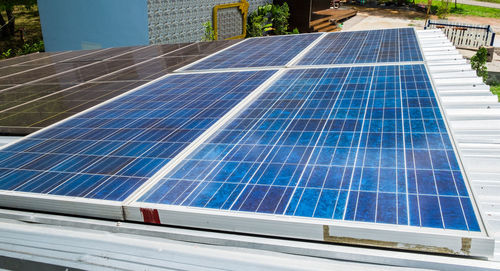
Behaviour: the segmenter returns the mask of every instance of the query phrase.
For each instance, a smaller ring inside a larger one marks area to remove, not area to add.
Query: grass
[[[500,84],[495,84],[497,85],[490,85],[490,88],[491,92],[499,97],[499,102],[500,100]]]
[[[485,7],[469,5],[462,4],[458,3],[456,9],[455,6],[454,1],[450,1],[450,11],[449,15],[455,15],[474,16],[494,18],[500,18],[500,9]],[[441,1],[433,0],[431,10],[434,15],[439,5],[441,5]],[[414,0],[420,4],[427,4],[427,0]],[[490,0],[493,1],[500,1],[500,0]]]
[[[16,18],[15,22],[16,24],[16,31],[22,29],[24,30],[24,40],[26,44],[33,44],[43,40],[39,16],[38,9],[37,5],[31,8],[32,9],[27,9],[23,6],[16,6],[14,10],[14,15]],[[0,39],[0,56],[5,52],[7,52],[10,48],[12,52],[15,52],[22,49],[24,44],[20,39],[18,31],[14,36]],[[1,12],[5,20],[7,17],[5,12]]]

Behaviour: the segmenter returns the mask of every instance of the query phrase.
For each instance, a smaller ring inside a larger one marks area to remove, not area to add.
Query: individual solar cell
[[[272,75],[274,71],[181,75],[173,75],[78,116],[35,134],[0,151],[0,190],[16,191],[119,201],[124,199],[155,173],[232,108]]]
[[[260,67],[284,66],[320,36],[320,34],[303,34],[301,35],[291,35],[257,38],[247,39],[240,43],[226,50],[222,51],[187,68],[185,70],[228,69],[229,68]]]
[[[423,61],[423,60],[415,33],[412,28],[401,28],[399,29],[373,30],[371,31],[354,31],[330,33],[325,37],[316,45],[299,61],[298,65],[318,65],[341,64],[375,63],[398,62]]]
[[[464,180],[424,65],[406,65],[297,70],[289,70],[244,111],[231,121],[218,133],[208,140],[196,151],[163,178],[151,189],[140,198],[140,202],[280,215],[425,227],[472,231],[480,230]]]

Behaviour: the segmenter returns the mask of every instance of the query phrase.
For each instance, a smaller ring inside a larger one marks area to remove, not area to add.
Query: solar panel
[[[298,70],[290,70],[234,120],[158,183],[139,200],[144,202],[259,213],[417,226],[475,231],[480,231],[462,175],[429,80],[423,65],[409,65]]]
[[[318,65],[341,64],[376,63],[399,62],[423,61],[423,60],[415,33],[412,28],[402,28],[400,29],[394,29],[344,32],[330,33],[325,37],[300,60],[298,65]]]
[[[229,48],[207,58],[186,67],[184,70],[196,70],[217,69],[238,68],[261,67],[284,66],[294,58],[321,35],[319,34],[304,34],[300,35],[290,35],[247,39]]]
[[[0,61],[0,134],[9,135],[26,135],[82,111],[141,85],[161,77],[187,64],[191,63],[237,42],[233,40],[190,44],[159,45],[57,53],[44,53],[35,58],[16,58],[12,65],[1,66],[5,63],[11,63],[11,59]],[[112,57],[114,60],[104,60]]]
[[[16,191],[118,201],[123,200],[190,143],[245,97],[272,75],[274,71],[226,73],[187,75],[173,75],[92,110],[35,134],[0,151],[0,190]]]

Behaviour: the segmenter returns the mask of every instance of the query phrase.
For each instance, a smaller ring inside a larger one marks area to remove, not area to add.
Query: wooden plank
[[[312,13],[318,15],[331,16],[335,16],[339,18],[345,18],[356,15],[357,14],[357,10],[353,9],[328,9],[324,10],[318,11]]]
[[[319,18],[321,19],[314,20],[310,22],[309,26],[312,27],[316,25],[320,24],[331,19],[333,19],[336,17],[334,16],[326,16],[328,17]]]
[[[326,27],[330,24],[325,23],[328,21],[334,23],[338,22],[337,21],[351,17],[357,14],[357,10],[353,9],[325,9],[327,10],[316,11],[318,12],[313,12],[314,14],[319,15],[325,16],[325,17],[311,21],[309,25],[312,29],[314,31],[316,31],[324,27]]]
[[[328,20],[327,22],[317,25],[313,26],[313,30],[316,31],[316,30],[324,28],[329,26],[332,25]]]
[[[336,29],[338,27],[335,25],[330,25],[330,26],[320,29],[316,30],[319,32],[329,32]]]

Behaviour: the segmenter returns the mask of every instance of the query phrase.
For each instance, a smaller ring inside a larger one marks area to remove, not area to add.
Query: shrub
[[[478,76],[482,77],[484,82],[486,82],[488,75],[486,64],[487,56],[487,49],[483,47],[481,47],[474,56],[473,55],[470,61],[471,65],[471,66],[476,72]]]
[[[258,7],[258,9],[253,12],[248,16],[247,31],[247,37],[256,37],[263,36],[265,32],[266,32],[272,29],[272,20],[270,17],[270,13],[273,5],[270,4]]]
[[[436,15],[441,19],[446,19],[450,11],[449,1],[447,0],[446,1],[442,1],[440,6],[438,8],[436,12]]]
[[[271,10],[272,20],[272,25],[274,30],[274,34],[279,35],[289,34],[288,33],[288,18],[290,17],[289,8],[288,4],[286,2],[281,6],[277,5],[273,5]]]
[[[211,41],[215,40],[215,34],[214,30],[210,21],[208,21],[203,24],[204,28],[205,26],[205,31],[204,36],[202,39],[202,41]]]
[[[288,32],[289,25],[288,20],[290,16],[288,3],[283,3],[283,5],[274,5],[270,4],[259,7],[253,12],[248,16],[247,29],[247,37],[256,37],[265,35],[271,33],[277,35],[294,34],[298,34],[298,30],[294,29],[292,32]]]
[[[44,52],[44,43],[43,41],[40,41],[31,43],[27,42],[22,45],[22,46],[16,49],[11,48],[5,51],[1,54],[0,58],[7,58],[28,54],[38,52]]]

